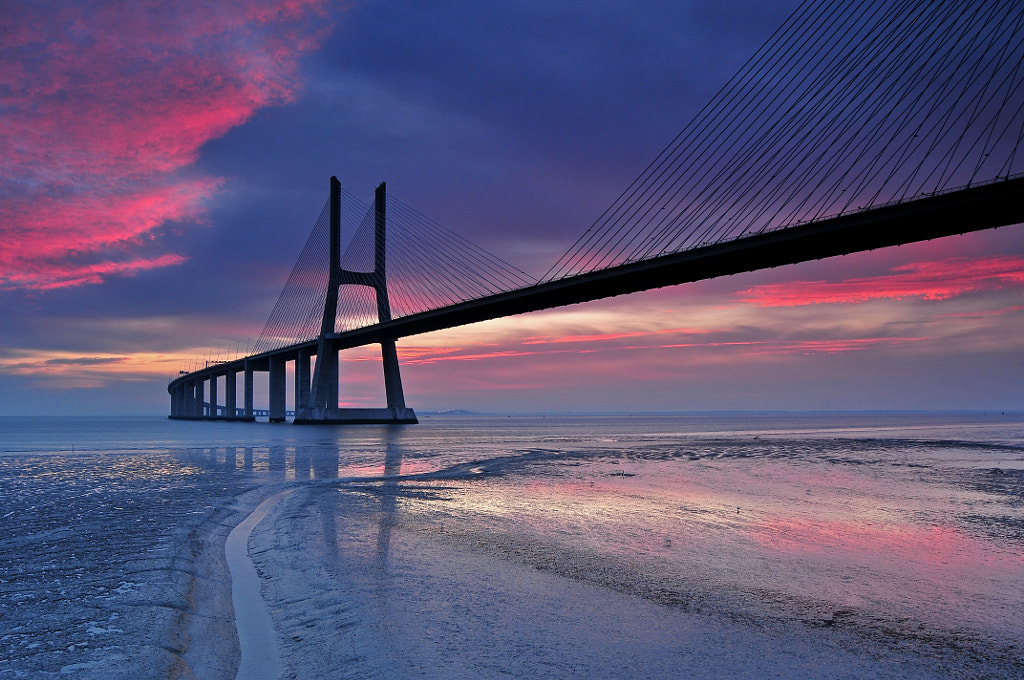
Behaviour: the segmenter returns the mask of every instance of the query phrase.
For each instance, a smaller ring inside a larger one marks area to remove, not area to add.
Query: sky
[[[0,415],[161,415],[169,412],[168,379],[203,362],[240,356],[255,342],[328,195],[331,175],[369,204],[377,183],[422,213],[534,276],[543,275],[798,5],[794,0],[621,3],[264,0],[97,2],[0,2]],[[780,410],[1024,410],[1024,230],[1020,225],[642,293],[405,338],[398,343],[407,403],[417,410],[465,409],[490,412]],[[381,406],[384,398],[378,349],[343,352],[342,406]]]

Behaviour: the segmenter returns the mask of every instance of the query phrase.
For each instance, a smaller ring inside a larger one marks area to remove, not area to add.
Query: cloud
[[[982,319],[988,317],[998,317],[1017,313],[1024,312],[1024,305],[1018,305],[1016,306],[1006,307],[997,309],[981,310],[968,312],[950,313],[942,314],[937,317],[939,319]]]
[[[138,382],[171,375],[176,367],[181,365],[185,360],[183,356],[150,352],[138,352],[122,354],[105,354],[101,352],[87,355],[66,351],[28,350],[8,350],[0,354],[0,375],[22,376],[30,380],[34,385],[52,388],[84,388],[101,387],[128,382]]]
[[[522,344],[584,343],[613,341],[659,334],[666,334],[689,335],[710,333],[711,329],[691,328],[669,328],[650,331],[639,331],[611,333],[586,334],[558,336],[532,336],[524,339]]]
[[[45,365],[70,366],[83,366],[106,365],[124,362],[126,357],[76,357],[74,358],[57,358],[45,360]]]
[[[796,281],[756,286],[737,293],[742,301],[762,307],[789,307],[815,304],[858,303],[879,299],[896,299],[919,298],[932,301],[948,299],[966,294],[1024,285],[1024,258],[1010,255],[979,258],[952,258],[938,261],[912,263],[894,267],[888,275],[848,279],[840,281]]]
[[[46,260],[31,262],[22,270],[0,277],[0,286],[9,287],[29,287],[39,290],[50,290],[88,284],[100,283],[109,275],[130,275],[142,271],[181,264],[187,258],[173,253],[150,259],[142,258],[119,262],[109,261],[86,265],[77,265],[72,262]]]
[[[159,228],[172,223],[202,223],[207,205],[222,183],[189,170],[204,144],[251,118],[259,108],[293,101],[299,89],[298,58],[318,45],[330,29],[323,20],[322,0],[292,0],[284,4],[263,0],[237,0],[222,2],[145,0],[141,2],[19,3],[6,9],[0,23],[0,89],[4,102],[0,122],[0,217],[0,289],[49,289],[96,283],[107,277],[180,264],[184,259],[157,243]]]

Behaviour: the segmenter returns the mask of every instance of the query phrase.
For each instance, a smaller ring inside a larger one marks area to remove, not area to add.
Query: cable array
[[[537,282],[532,277],[431,219],[389,194],[386,205],[386,284],[393,319],[531,285]],[[377,323],[378,310],[374,290],[366,286],[342,285],[335,328],[340,332]],[[373,208],[367,207],[363,218],[341,260],[342,267],[351,271],[374,272],[375,213]],[[382,280],[370,278],[378,284]]]
[[[340,261],[341,269],[365,273],[369,282],[387,288],[392,319],[530,285],[537,280],[391,196],[386,197],[386,267],[383,273],[374,274],[375,238],[375,209],[343,189],[341,204],[341,241],[344,245]],[[316,338],[320,332],[329,283],[329,256],[330,218],[328,200],[316,221],[304,247],[254,347],[257,354]],[[340,286],[335,331],[342,332],[378,323],[376,289],[363,285],[344,284]]]
[[[1024,4],[1018,0],[876,0],[850,3],[845,0],[807,0],[541,279],[553,280],[840,215],[1015,176],[1024,172],[1024,155],[1019,153],[1024,132]]]
[[[255,355],[314,338],[319,335],[329,281],[330,206],[328,200],[324,205],[312,229],[304,247],[254,347]],[[350,196],[341,202],[341,242],[346,243],[352,240],[365,211],[365,205]]]
[[[328,285],[329,271],[328,267],[329,251],[330,206],[328,201],[324,206],[288,279],[252,351],[257,354],[289,345],[305,334],[310,318],[314,318],[316,325],[320,322]]]

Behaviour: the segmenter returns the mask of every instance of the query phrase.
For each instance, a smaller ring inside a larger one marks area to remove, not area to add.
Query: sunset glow
[[[895,267],[892,273],[880,276],[831,282],[823,281],[798,281],[754,287],[738,293],[742,301],[764,307],[836,303],[856,303],[879,299],[896,299],[919,298],[926,300],[944,300],[963,295],[995,290],[1024,287],[1024,258],[1012,256],[970,259],[957,258],[933,262],[917,262]]]

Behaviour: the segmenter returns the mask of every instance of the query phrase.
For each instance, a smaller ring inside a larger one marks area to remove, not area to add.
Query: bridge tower
[[[387,408],[339,408],[338,403],[339,358],[334,344],[339,288],[343,285],[360,285],[372,288],[375,292],[379,323],[391,321],[391,314],[386,271],[386,184],[382,183],[376,188],[374,210],[374,267],[372,272],[359,272],[341,267],[341,186],[337,177],[331,177],[330,201],[329,280],[320,333],[317,340],[316,362],[310,384],[309,355],[299,356],[296,366],[296,410],[295,423],[390,423],[409,424],[418,422],[413,409],[405,406],[395,339],[381,340],[382,358]]]

